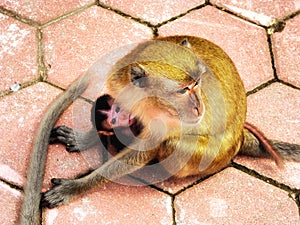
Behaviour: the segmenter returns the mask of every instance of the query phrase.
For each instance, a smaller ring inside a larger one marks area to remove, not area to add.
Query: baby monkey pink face
[[[108,131],[118,127],[121,127],[128,128],[136,122],[136,121],[132,115],[119,107],[119,106],[113,103],[111,106],[111,108],[107,110],[101,109],[103,110],[98,110],[101,114],[106,115],[106,119],[103,121],[101,123],[103,130]],[[111,132],[107,132],[103,133],[102,131],[98,131],[106,135],[112,135],[115,133]]]
[[[112,129],[118,127],[126,127],[131,126],[134,122],[135,121],[133,116],[120,108],[120,107],[113,103],[110,110],[98,110],[102,113],[107,116],[107,120],[105,120],[103,125],[108,129]]]

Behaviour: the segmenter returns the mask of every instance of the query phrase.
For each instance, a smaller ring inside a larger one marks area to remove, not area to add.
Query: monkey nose
[[[200,116],[200,113],[198,107],[194,107],[193,110],[192,110],[194,115],[196,116]]]

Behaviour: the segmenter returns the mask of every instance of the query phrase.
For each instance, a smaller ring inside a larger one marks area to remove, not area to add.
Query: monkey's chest
[[[190,142],[185,143],[181,143],[178,147],[178,143],[175,148],[175,146],[171,144],[164,143],[160,148],[157,156],[157,160],[162,164],[165,169],[175,177],[179,178],[184,177],[196,175],[206,176],[215,173],[219,171],[228,165],[236,153],[235,149],[231,148],[227,148],[225,149],[213,147],[210,149],[207,145],[202,143],[196,142],[197,144]]]

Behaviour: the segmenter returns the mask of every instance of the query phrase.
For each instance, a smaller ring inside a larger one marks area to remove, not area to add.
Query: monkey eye
[[[176,92],[179,94],[185,94],[188,90],[189,92],[189,88],[187,87],[180,89]]]
[[[116,122],[116,118],[114,118],[111,120],[111,124],[113,124],[113,126]]]
[[[200,81],[200,78],[198,78],[195,82],[194,87],[198,85]]]
[[[118,105],[115,110],[116,113],[119,113],[120,111],[120,107]]]

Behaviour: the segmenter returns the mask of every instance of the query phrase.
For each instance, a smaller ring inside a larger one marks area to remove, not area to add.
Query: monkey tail
[[[29,166],[27,174],[27,179],[20,218],[20,225],[32,225],[39,224],[40,218],[40,208],[41,192],[46,162],[48,145],[51,132],[52,129],[59,117],[69,105],[85,91],[89,83],[91,75],[88,73],[76,81],[63,93],[57,97],[57,99],[52,102],[49,107],[42,119],[36,135],[31,153]]]
[[[269,158],[272,157],[275,161],[278,166],[283,166],[283,159],[286,160],[300,161],[300,145],[294,144],[278,141],[273,140],[269,140],[254,126],[246,122],[244,126],[245,127],[244,132],[244,140],[239,152],[240,155],[245,155],[255,157]]]

